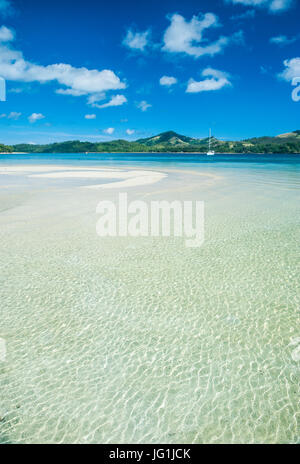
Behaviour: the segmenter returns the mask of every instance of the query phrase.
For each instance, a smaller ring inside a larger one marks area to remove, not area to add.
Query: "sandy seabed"
[[[0,217],[0,443],[299,443],[300,301],[299,262],[300,177],[298,164],[252,165],[244,162],[220,165],[155,164],[145,167],[129,166],[81,166],[43,165],[42,161],[35,165],[0,165]],[[187,249],[181,237],[98,237],[96,233],[96,206],[100,199],[114,199],[125,186],[133,199],[205,200],[205,242],[201,248]]]

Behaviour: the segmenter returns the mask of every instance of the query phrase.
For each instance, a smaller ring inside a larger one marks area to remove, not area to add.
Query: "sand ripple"
[[[206,193],[206,242],[201,249],[186,249],[179,238],[101,239],[95,233],[95,211],[97,192],[75,188],[72,196],[51,192],[51,196],[41,193],[25,205],[0,214],[0,302],[0,442],[8,443],[299,443],[299,300],[300,290],[299,273],[299,201],[291,192],[263,196],[246,186],[237,188],[230,182]],[[66,203],[66,209],[61,214],[56,206]],[[48,215],[44,214],[46,203]]]

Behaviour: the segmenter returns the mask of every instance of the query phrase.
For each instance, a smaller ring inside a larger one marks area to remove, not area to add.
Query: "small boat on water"
[[[209,149],[207,153],[207,156],[211,156],[215,155],[215,153],[212,149],[211,151],[211,128],[209,131]]]

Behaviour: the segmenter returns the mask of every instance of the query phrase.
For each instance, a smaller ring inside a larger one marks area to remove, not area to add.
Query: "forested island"
[[[76,140],[42,145],[34,144],[26,144],[8,145],[0,144],[0,153],[80,153],[84,152],[93,153],[167,153],[206,153],[208,148],[208,138],[198,139],[180,135],[172,131],[168,131],[149,138],[139,139],[135,141],[128,141],[120,139],[107,142],[83,142]],[[248,139],[240,141],[228,141],[220,140],[214,137],[211,138],[212,148],[217,153],[240,154],[249,154],[253,153],[270,154],[280,153],[293,154],[300,154],[300,129],[292,132],[272,137],[268,136]]]

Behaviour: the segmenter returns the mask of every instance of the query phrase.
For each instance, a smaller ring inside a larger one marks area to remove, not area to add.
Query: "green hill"
[[[193,138],[180,135],[175,132],[171,131],[167,131],[152,137],[137,140],[137,144],[138,143],[149,146],[156,146],[158,145],[163,146],[170,145],[174,146],[194,144],[200,141]]]
[[[8,146],[0,143],[0,153],[15,152],[40,153],[81,153],[85,152],[94,153],[135,153],[145,153],[149,152],[160,153],[176,152],[191,153],[205,153],[208,149],[208,138],[198,139],[178,134],[173,131],[168,131],[148,138],[139,139],[135,141],[118,140],[114,140],[107,142],[83,142],[78,140],[59,143],[41,145],[23,144]],[[275,153],[300,153],[300,129],[292,132],[283,134],[273,137],[268,136],[260,137],[256,137],[240,141],[226,141],[211,137],[212,147],[217,153],[235,153],[239,154],[256,153],[270,154]]]

